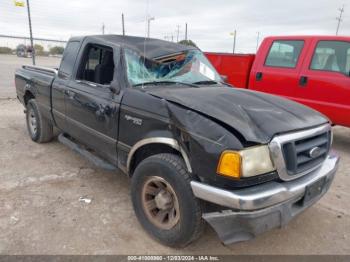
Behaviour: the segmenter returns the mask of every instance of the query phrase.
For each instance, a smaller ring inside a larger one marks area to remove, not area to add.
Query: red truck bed
[[[251,67],[252,67],[255,57],[255,55],[251,54],[236,54],[218,53],[214,53],[206,52],[205,54],[209,60],[221,75],[225,75],[227,78],[227,82],[228,82],[236,87],[242,88],[246,88],[248,85]]]

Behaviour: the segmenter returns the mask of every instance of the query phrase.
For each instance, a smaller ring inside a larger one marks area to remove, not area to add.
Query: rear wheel
[[[26,116],[27,128],[30,136],[32,140],[38,143],[43,143],[51,141],[53,137],[53,127],[49,121],[47,119],[43,118],[41,114],[38,106],[35,100],[36,99],[30,99],[27,104]]]
[[[199,237],[203,227],[202,215],[200,201],[194,196],[190,185],[191,177],[185,168],[181,158],[172,154],[159,154],[150,157],[142,161],[137,167],[132,178],[131,189],[132,201],[137,218],[147,232],[162,244],[173,247],[184,247]]]

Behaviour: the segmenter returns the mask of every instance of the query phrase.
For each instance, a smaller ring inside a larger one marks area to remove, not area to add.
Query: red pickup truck
[[[335,125],[341,125],[350,127],[350,37],[332,36],[277,36],[275,37],[268,37],[264,39],[256,55],[225,54],[223,53],[205,53],[208,58],[220,74],[227,76],[227,81],[234,86],[240,88],[246,88],[254,90],[282,96],[296,101],[311,107],[321,112],[330,118]]]

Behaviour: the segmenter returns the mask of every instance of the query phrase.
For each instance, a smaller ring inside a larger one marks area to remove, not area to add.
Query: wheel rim
[[[33,109],[29,109],[28,116],[28,123],[30,131],[33,136],[35,136],[37,132],[37,120]]]
[[[146,215],[151,223],[161,229],[170,229],[175,226],[178,222],[180,218],[179,203],[177,197],[173,188],[167,181],[160,177],[152,176],[147,179],[144,184],[142,190],[142,205]]]

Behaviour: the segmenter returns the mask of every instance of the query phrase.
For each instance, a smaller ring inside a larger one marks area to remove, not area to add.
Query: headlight
[[[219,161],[217,169],[217,174],[230,177],[234,178],[250,177],[270,172],[276,170],[271,160],[268,146],[264,145],[265,146],[257,146],[249,148],[239,151],[233,151],[227,150],[222,153]]]

